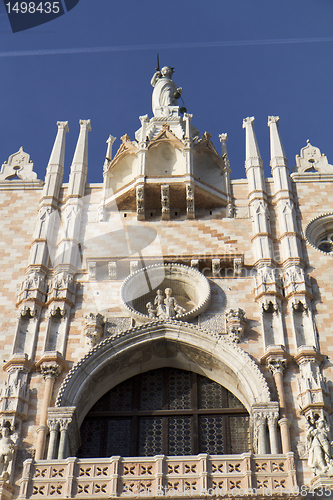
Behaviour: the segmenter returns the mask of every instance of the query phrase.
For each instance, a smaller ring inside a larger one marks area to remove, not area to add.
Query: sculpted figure
[[[177,88],[176,84],[172,81],[173,69],[169,67],[163,67],[160,71],[158,70],[156,71],[151,80],[151,84],[154,88],[152,98],[152,109],[155,117],[157,114],[157,109],[164,108],[171,106],[178,106],[178,99],[182,92],[182,88]],[[162,114],[168,114],[163,109],[162,110]]]
[[[153,307],[153,304],[150,302],[149,301],[146,305],[146,306],[148,313],[149,318],[156,318],[156,311]]]
[[[160,318],[164,318],[165,316],[164,300],[163,291],[159,289],[158,289],[156,293],[157,293],[156,298],[155,296],[154,304],[156,307],[156,315]]]
[[[183,314],[186,310],[179,305],[174,297],[172,297],[172,289],[170,288],[166,288],[165,291],[166,298],[164,300],[165,308],[165,312],[167,317],[174,317],[178,314]]]
[[[1,431],[2,436],[0,440],[0,479],[5,480],[9,479],[11,468],[11,464],[16,446],[14,442],[10,437],[10,429],[7,427],[3,427]]]
[[[315,474],[324,474],[333,468],[331,461],[332,456],[331,453],[331,437],[325,421],[324,419],[319,419],[309,430],[307,436],[309,447],[309,455],[308,464],[313,470]]]

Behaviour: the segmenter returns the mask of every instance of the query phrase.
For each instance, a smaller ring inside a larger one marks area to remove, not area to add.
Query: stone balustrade
[[[145,458],[123,458],[119,457],[83,459],[72,457],[62,460],[45,460],[35,461],[31,459],[25,461],[21,483],[19,499],[41,499],[89,498],[99,499],[115,497],[129,498],[140,497],[144,498],[167,497],[235,497],[250,498],[255,494],[264,494],[272,491],[271,496],[286,494],[297,487],[293,453],[274,455],[253,455],[249,453],[238,455],[222,455],[210,456],[205,454],[183,457],[168,457],[161,455]]]

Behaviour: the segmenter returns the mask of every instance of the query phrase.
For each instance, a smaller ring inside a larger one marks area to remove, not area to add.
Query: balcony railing
[[[201,454],[197,456],[175,457],[158,456],[146,458],[125,458],[119,457],[88,459],[69,458],[62,460],[41,460],[36,462],[31,459],[25,461],[19,499],[56,499],[75,498],[99,499],[115,497],[128,498],[140,497],[144,498],[167,497],[221,497],[225,496],[240,497],[252,496],[258,494],[273,496],[278,495],[288,495],[297,489],[296,476],[293,453],[282,455],[253,455],[246,453],[240,455],[220,455],[212,456]]]

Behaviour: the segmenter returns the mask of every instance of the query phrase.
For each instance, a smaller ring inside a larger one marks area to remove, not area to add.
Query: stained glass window
[[[127,457],[136,456],[153,456],[159,454],[174,456],[181,456],[201,453],[218,454],[237,454],[249,451],[249,415],[242,403],[228,390],[210,379],[192,372],[171,368],[163,368],[143,373],[127,380],[109,391],[93,406],[81,425],[81,447],[78,452],[78,457],[105,457],[116,455]]]

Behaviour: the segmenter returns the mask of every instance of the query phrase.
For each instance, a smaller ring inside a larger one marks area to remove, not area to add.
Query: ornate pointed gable
[[[148,145],[148,149],[149,149],[158,145],[166,141],[176,148],[181,151],[183,151],[184,147],[184,145],[182,141],[171,131],[170,124],[166,123],[162,124],[162,129],[157,135],[154,139],[152,139]]]
[[[110,162],[108,170],[111,170],[119,161],[122,158],[126,155],[131,154],[137,154],[139,148],[135,145],[134,141],[133,143],[127,133],[125,135],[121,137],[122,143],[112,161]]]

